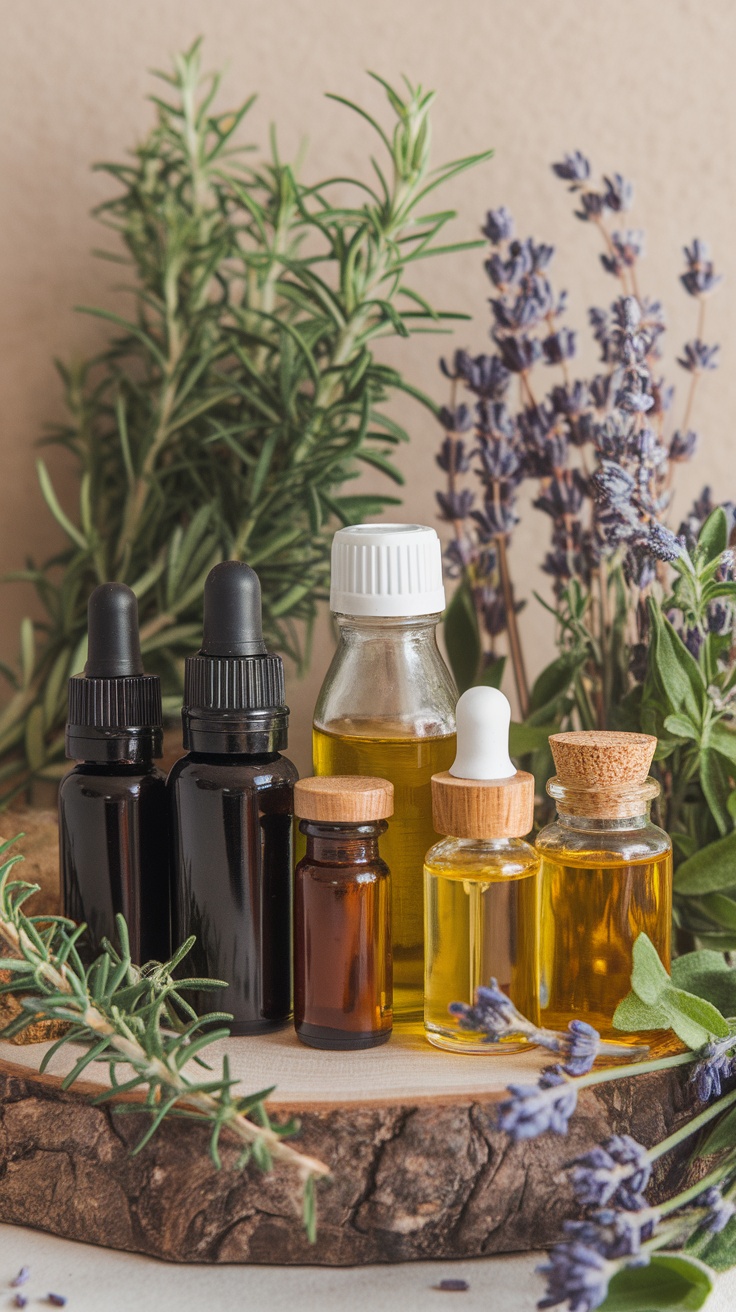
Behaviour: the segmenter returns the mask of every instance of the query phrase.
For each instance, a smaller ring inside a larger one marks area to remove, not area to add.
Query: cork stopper
[[[502,691],[490,687],[474,686],[463,693],[456,706],[457,738],[457,754],[450,770],[433,776],[431,781],[434,825],[437,832],[454,837],[486,840],[522,836],[532,830],[534,814],[534,780],[532,774],[516,771],[508,752],[510,716],[510,706]]]
[[[624,818],[643,813],[648,802],[659,793],[659,786],[648,774],[657,743],[656,737],[637,733],[598,731],[577,731],[551,735],[549,741],[557,773],[548,783],[547,792],[558,801],[558,808],[568,814],[594,818]]]
[[[298,818],[327,823],[365,823],[390,817],[393,813],[394,790],[391,782],[382,778],[367,776],[324,776],[301,779],[294,785],[294,810]]]
[[[534,820],[534,778],[530,773],[518,771],[506,778],[494,780],[461,779],[446,771],[432,776],[431,784],[434,828],[438,833],[459,838],[486,839],[522,837],[532,829]]]

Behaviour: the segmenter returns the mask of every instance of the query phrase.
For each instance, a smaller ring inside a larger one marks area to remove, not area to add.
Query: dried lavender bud
[[[718,345],[708,346],[699,339],[694,339],[693,341],[686,343],[683,349],[684,357],[677,357],[677,362],[686,370],[693,373],[701,371],[712,370],[718,367],[717,355],[720,349]]]
[[[22,1308],[26,1306],[28,1302],[27,1296],[19,1292],[15,1294],[13,1301],[13,1306],[20,1308]]]
[[[625,179],[618,173],[614,173],[611,178],[606,176],[603,180],[605,185],[604,200],[605,207],[613,212],[620,212],[628,210],[631,206],[633,199],[633,185]]]
[[[47,1293],[47,1302],[52,1305],[58,1307],[62,1307],[66,1305],[68,1299],[64,1296],[56,1293]]]
[[[14,1288],[24,1285],[28,1280],[30,1276],[30,1268],[24,1265],[20,1269],[15,1278],[10,1282],[10,1286]]]
[[[697,433],[691,429],[684,433],[678,429],[674,433],[671,440],[668,454],[671,461],[678,462],[689,460],[695,452],[699,438]]]
[[[571,1180],[577,1201],[584,1205],[601,1206],[612,1203],[626,1210],[635,1211],[646,1205],[641,1195],[649,1182],[652,1167],[647,1149],[628,1135],[615,1135],[572,1162]]]
[[[466,1280],[457,1278],[447,1278],[440,1281],[438,1285],[433,1287],[440,1292],[465,1292],[470,1289],[470,1285]]]
[[[481,229],[482,234],[493,244],[497,246],[501,241],[510,239],[513,235],[514,224],[513,217],[505,206],[501,206],[497,210],[488,210],[485,223]]]
[[[693,296],[698,296],[706,294],[713,290],[722,279],[715,274],[713,264],[709,257],[708,244],[697,238],[692,241],[692,246],[682,248],[688,268],[680,280],[686,291]]]
[[[588,160],[579,150],[566,154],[561,162],[553,163],[551,167],[554,174],[561,179],[579,185],[586,181],[590,176],[590,164]],[[574,190],[575,186],[569,189]]]

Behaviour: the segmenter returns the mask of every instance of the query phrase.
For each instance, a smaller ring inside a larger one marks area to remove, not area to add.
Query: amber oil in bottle
[[[392,1031],[392,979],[389,868],[379,855],[378,841],[393,810],[393,789],[389,782],[380,778],[324,777],[302,780],[295,785],[294,804],[307,845],[306,856],[298,863],[295,874],[294,954],[294,1019],[297,1036],[309,1046],[331,1049],[363,1049],[386,1042]]]
[[[435,530],[418,525],[371,524],[344,528],[335,535],[332,554],[331,603],[338,630],[338,646],[315,708],[313,742],[315,775],[366,775],[387,778],[394,786],[394,816],[380,848],[391,870],[395,1023],[421,1023],[424,949],[422,871],[425,852],[438,839],[432,823],[431,776],[449,767],[455,755],[455,702],[458,694],[437,646],[436,629],[444,603],[440,545]]]
[[[426,1036],[434,1046],[454,1051],[491,1053],[526,1046],[526,1040],[514,1035],[491,1046],[483,1034],[462,1028],[448,1009],[453,1002],[474,1003],[477,989],[494,979],[531,1023],[539,1024],[538,972],[539,859],[532,847],[521,839],[533,826],[534,782],[532,775],[516,771],[508,755],[509,704],[503,694],[492,688],[477,687],[464,692],[457,705],[457,757],[450,770],[432,777],[434,828],[451,836],[429,848],[424,865],[425,926],[424,1028]]]
[[[649,936],[667,970],[670,965],[672,901],[672,850],[669,835],[649,821],[650,802],[659,794],[659,784],[647,775],[657,740],[649,735],[606,732],[575,732],[554,735],[549,739],[558,774],[548,782],[548,791],[557,803],[557,820],[539,832],[536,845],[542,861],[541,1011],[543,1025],[562,1030],[574,1016],[586,1020],[606,1038],[633,1045],[646,1041],[658,1051],[676,1044],[669,1034],[625,1035],[611,1024],[616,1007],[630,989],[633,943],[642,931]]]

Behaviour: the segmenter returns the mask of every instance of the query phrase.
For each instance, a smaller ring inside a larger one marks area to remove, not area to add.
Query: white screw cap
[[[335,533],[332,546],[330,606],[332,611],[340,614],[370,617],[394,617],[439,614],[445,609],[441,548],[438,536],[433,528],[414,524],[367,524],[344,527]]]
[[[449,771],[452,776],[463,779],[488,781],[508,778],[516,774],[516,769],[511,761],[508,750],[511,709],[508,700],[503,693],[493,687],[477,686],[469,689],[460,696],[456,708],[457,742],[456,758]]]

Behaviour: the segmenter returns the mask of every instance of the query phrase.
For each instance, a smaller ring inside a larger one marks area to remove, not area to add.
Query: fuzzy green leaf
[[[736,886],[736,830],[701,849],[681,864],[675,873],[674,886],[677,893],[687,896],[699,896],[706,893],[721,891]]]
[[[703,1263],[694,1258],[677,1254],[657,1253],[652,1256],[648,1265],[630,1266],[618,1272],[611,1281],[606,1299],[600,1306],[600,1312],[696,1312],[705,1305],[714,1288],[713,1274]]]

